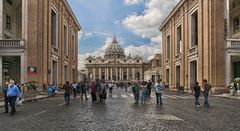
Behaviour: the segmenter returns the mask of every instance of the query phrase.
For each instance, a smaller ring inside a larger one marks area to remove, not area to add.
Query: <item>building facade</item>
[[[144,80],[147,81],[149,80],[154,81],[156,82],[157,80],[162,79],[162,67],[161,63],[162,55],[160,54],[155,54],[153,60],[152,58],[149,62],[150,66],[149,69],[144,72]]]
[[[162,63],[163,81],[169,84],[170,88],[174,88],[182,86],[186,89],[191,89],[196,81],[200,82],[200,86],[202,86],[202,80],[207,79],[209,83],[213,86],[213,90],[216,92],[225,90],[225,78],[226,80],[225,71],[226,71],[225,64],[225,43],[224,34],[225,30],[224,25],[224,0],[181,0],[171,12],[159,28],[162,34],[163,58]]]
[[[114,35],[114,37],[112,41],[106,49],[105,54],[103,57],[99,56],[99,57],[92,56],[88,56],[86,59],[85,65],[86,71],[86,76],[88,80],[103,80],[111,82],[125,82],[138,81],[142,81],[144,77],[143,78],[143,73],[145,69],[146,65],[144,65],[142,58],[139,56],[133,57],[129,54],[130,55],[126,56],[122,47],[118,44],[117,40]]]
[[[225,45],[226,61],[226,84],[227,86],[229,82],[235,78],[240,77],[240,1],[238,0],[225,0],[225,29],[226,41]]]
[[[44,83],[53,84],[51,83],[62,84],[67,80],[72,81],[77,80],[78,56],[78,33],[81,28],[78,22],[66,0],[0,0],[0,85],[1,87],[6,79],[13,79],[21,83],[25,83],[31,81],[37,81],[38,86],[40,86]]]

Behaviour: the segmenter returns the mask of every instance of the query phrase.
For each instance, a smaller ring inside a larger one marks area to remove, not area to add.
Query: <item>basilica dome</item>
[[[118,43],[115,36],[114,37],[112,41],[106,49],[105,53],[105,57],[110,58],[116,57],[120,58],[124,58],[125,57],[124,50]]]

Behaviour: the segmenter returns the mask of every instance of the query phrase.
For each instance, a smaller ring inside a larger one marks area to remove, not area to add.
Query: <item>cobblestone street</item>
[[[1,120],[0,127],[0,131],[66,131],[89,130],[104,131],[108,130],[123,131],[129,130],[133,131],[144,130],[163,131],[167,130],[174,131],[210,131],[214,130],[219,131],[236,131],[240,129],[239,120],[240,122],[239,108],[240,110],[240,100],[223,98],[213,97],[210,98],[210,108],[202,107],[200,108],[194,107],[194,98],[190,94],[184,93],[180,93],[169,91],[164,92],[163,99],[163,105],[161,106],[155,104],[155,94],[152,94],[152,97],[147,104],[134,104],[133,95],[129,92],[125,92],[121,89],[115,89],[112,95],[108,96],[106,103],[91,104],[91,98],[86,103],[85,99],[82,103],[79,99],[75,99],[70,102],[70,105],[66,105],[62,97],[55,97],[44,99],[38,101],[27,103],[17,107],[17,112],[13,117],[8,114],[0,113]],[[202,96],[199,102],[203,103]],[[0,109],[3,113],[3,108]]]

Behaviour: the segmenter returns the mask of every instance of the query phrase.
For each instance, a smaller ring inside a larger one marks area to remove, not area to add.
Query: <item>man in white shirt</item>
[[[161,81],[163,80],[159,79],[155,85],[154,87],[156,95],[157,104],[163,105],[162,104],[162,95],[163,85]]]

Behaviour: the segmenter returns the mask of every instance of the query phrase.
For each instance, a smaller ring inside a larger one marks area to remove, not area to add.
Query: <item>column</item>
[[[110,79],[113,80],[113,76],[112,78],[113,72],[113,68],[110,68]]]
[[[97,69],[93,68],[93,81],[97,80],[96,79],[95,77],[96,75],[96,70]]]
[[[27,10],[28,4],[28,0],[22,0],[22,31],[21,29],[22,33],[21,31],[22,35],[21,37],[24,39],[27,39],[27,21],[28,17],[27,19],[28,13],[27,15],[28,11],[28,8]],[[0,18],[2,18],[1,16]]]
[[[127,68],[127,79],[129,82],[129,68]]]
[[[135,68],[132,68],[132,79],[135,80]]]
[[[143,79],[142,76],[143,78],[142,72],[142,68],[140,68],[140,78],[141,82]]]
[[[116,66],[116,72],[115,75],[117,81],[118,79],[118,68]]]
[[[106,80],[109,80],[108,75],[108,68],[106,68],[106,73],[107,71],[106,76]]]
[[[120,75],[119,73],[120,77],[120,80],[122,80],[122,68],[119,68]]]
[[[101,67],[99,67],[99,80],[103,79],[101,77]]]
[[[1,17],[0,22],[0,39],[3,38],[3,0],[0,0],[0,19]],[[0,87],[1,85],[2,78],[0,81]],[[1,57],[0,59],[2,59]],[[1,63],[0,62],[0,64],[1,64]]]
[[[89,77],[88,73],[88,69],[86,67],[86,73],[85,73],[87,80],[88,81],[90,77]],[[65,71],[65,66],[64,69]],[[66,81],[66,80],[65,79],[65,81]]]
[[[3,80],[2,82],[3,78],[3,72],[2,71],[3,69],[2,56],[0,56],[0,85],[2,88],[3,84]],[[1,0],[0,1],[3,2]]]
[[[225,85],[227,87],[229,83],[232,79],[231,75],[232,77],[232,75],[231,71],[232,73],[231,69],[232,71],[231,64],[231,55],[230,57],[229,53],[226,52],[226,59],[225,57],[226,61],[226,64],[225,62],[226,66],[226,76],[225,74],[226,78]]]

